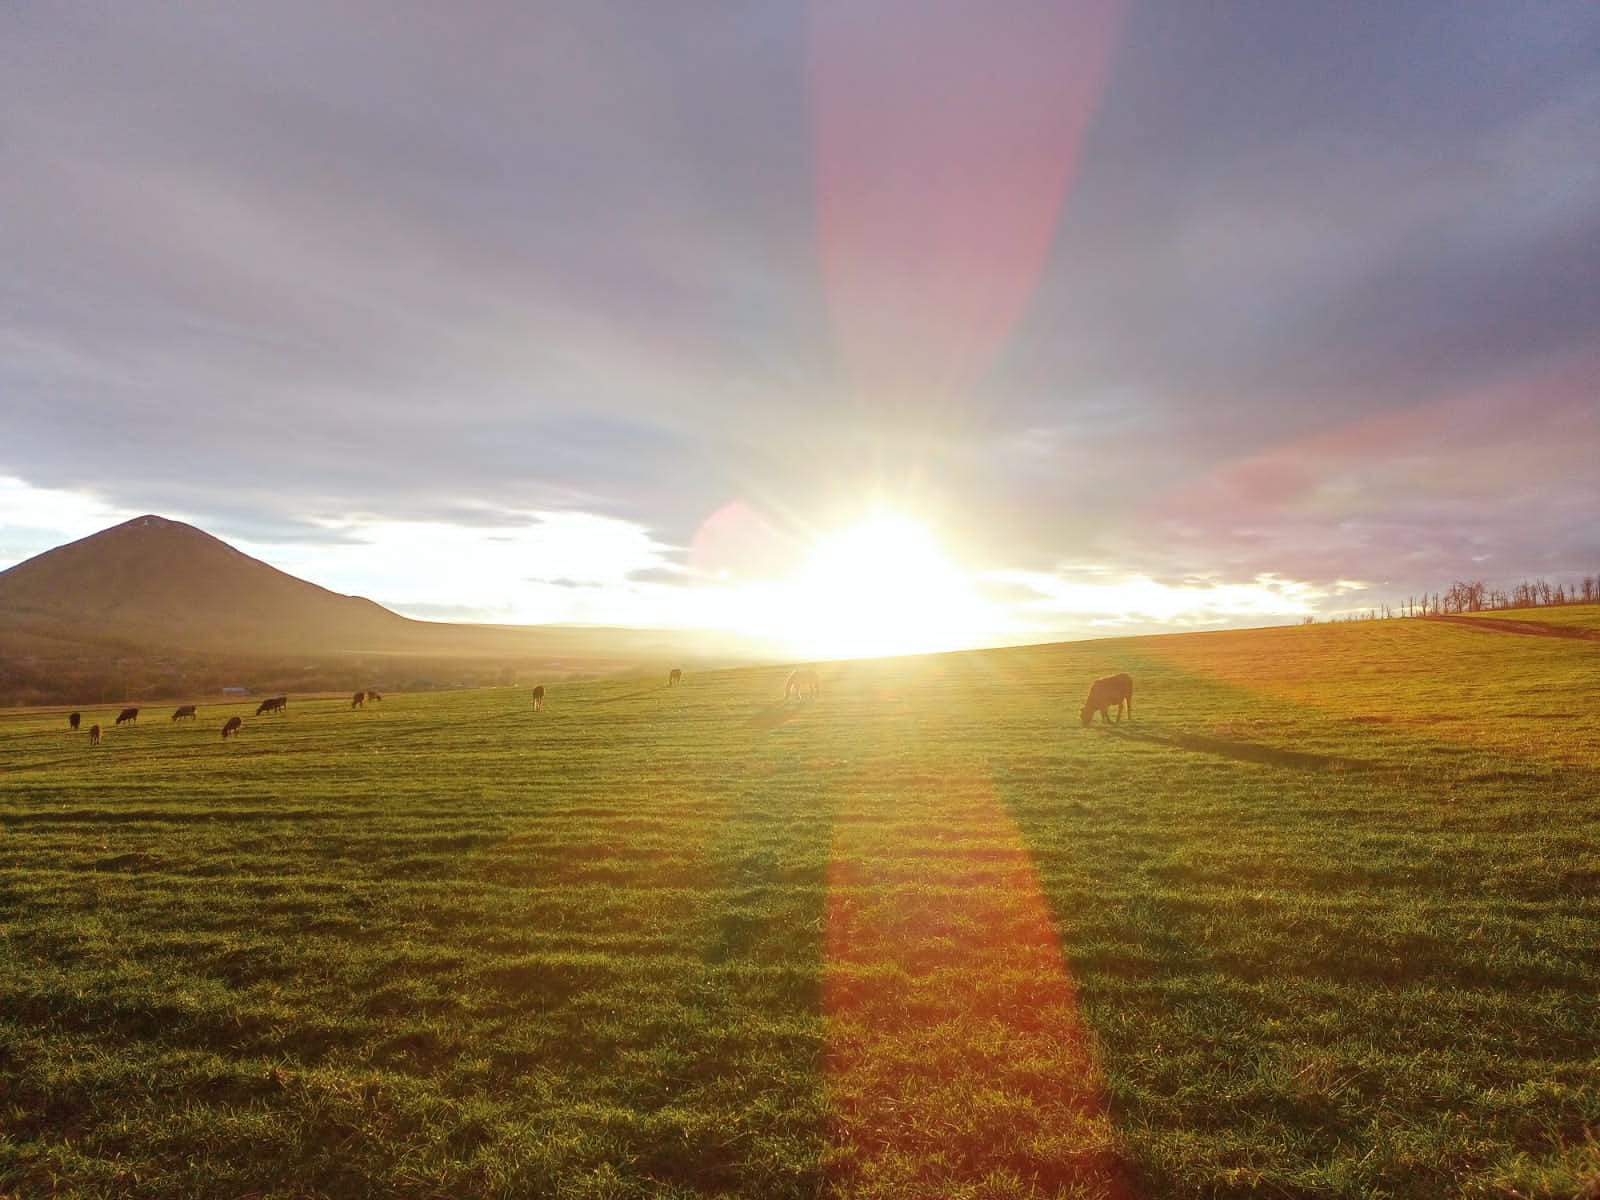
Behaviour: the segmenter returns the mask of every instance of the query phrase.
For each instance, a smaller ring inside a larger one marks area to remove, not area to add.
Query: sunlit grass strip
[[[1592,648],[1584,641],[1477,631],[1436,621],[1396,620],[1253,630],[1248,636],[1182,635],[1139,639],[1135,675],[1174,669],[1192,673],[1190,681],[1173,680],[1166,696],[1146,697],[1141,713],[1181,712],[1177,697],[1198,681],[1234,687],[1233,712],[1208,730],[1238,744],[1286,739],[1302,716],[1316,714],[1328,720],[1315,731],[1319,741],[1361,747],[1357,757],[1409,769],[1417,766],[1419,753],[1442,758],[1465,751],[1510,755],[1530,763],[1590,766],[1600,732],[1600,712],[1590,700],[1595,676]],[[1284,749],[1325,754],[1323,747],[1304,739]],[[1221,714],[1214,693],[1205,706],[1213,718]],[[1191,718],[1188,732],[1199,732]]]
[[[825,1064],[831,1106],[836,1115],[833,1183],[839,1195],[856,1197],[1053,1195],[1124,1196],[1115,1135],[1104,1109],[1102,1077],[1063,960],[1058,934],[1016,827],[982,779],[968,776],[910,799],[903,791],[854,787],[834,830],[827,909],[825,1000],[828,1024]]]

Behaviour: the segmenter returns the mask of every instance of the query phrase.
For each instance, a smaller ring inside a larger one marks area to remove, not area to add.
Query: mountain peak
[[[414,623],[365,599],[337,594],[278,570],[194,526],[153,514],[146,514],[29,559],[0,574],[0,617],[37,628],[45,625],[148,645],[242,651],[255,647],[351,648],[386,643]]]
[[[144,514],[89,536],[94,539],[147,531],[159,534],[177,534],[198,537],[213,541],[220,540],[192,525],[155,514]]]

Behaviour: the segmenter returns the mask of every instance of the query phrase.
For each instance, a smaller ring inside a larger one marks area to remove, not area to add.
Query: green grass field
[[[1592,635],[1600,632],[1600,604],[1551,606],[1514,610],[1493,610],[1485,612],[1459,614],[1463,619],[1480,622],[1511,621],[1585,631]]]
[[[117,705],[83,710],[108,730],[96,748],[58,712],[0,713],[0,1197],[1013,1197],[1028,1196],[1559,1197],[1600,1195],[1600,649],[1593,641],[1489,632],[1441,622],[1385,621],[1071,644],[824,666],[820,700],[781,702],[783,669],[559,684],[536,714],[524,688],[390,696],[377,706],[292,697],[282,717],[203,702],[195,724],[146,708],[137,727],[110,728]],[[1133,722],[1083,730],[1077,712],[1090,678],[1116,669],[1137,678]],[[238,713],[243,735],[223,742],[222,719]]]

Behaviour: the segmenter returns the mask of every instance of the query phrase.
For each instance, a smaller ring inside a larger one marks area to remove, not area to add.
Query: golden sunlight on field
[[[902,790],[875,802],[871,786],[852,789],[857,801],[838,815],[831,854],[826,937],[827,1080],[836,1111],[837,1185],[842,1195],[936,1195],[956,1181],[1022,1191],[1121,1198],[1129,1194],[1117,1164],[1116,1136],[1105,1110],[1103,1079],[1036,870],[1012,820],[984,780],[956,778],[914,802]]]
[[[817,658],[852,658],[972,648],[1001,624],[998,614],[979,597],[965,571],[949,557],[927,525],[895,510],[877,509],[859,522],[816,539],[805,562],[775,589],[770,615],[778,621],[783,641],[799,656]]]

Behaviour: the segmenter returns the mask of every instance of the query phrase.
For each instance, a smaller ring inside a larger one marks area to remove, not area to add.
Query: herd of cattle
[[[287,705],[287,695],[262,699],[256,710],[255,716],[285,713]],[[222,726],[221,737],[225,740],[242,732],[243,720],[239,715],[228,717]],[[373,689],[354,692],[351,703],[352,708],[362,707],[368,701],[382,701],[382,695]],[[170,719],[174,722],[185,719],[198,720],[197,707],[194,703],[177,706]],[[140,707],[124,707],[115,719],[115,725],[136,724],[141,711]],[[102,726],[93,723],[88,730],[90,745],[101,744],[103,737]],[[83,715],[80,711],[68,713],[68,722],[71,730],[78,731],[81,727]]]
[[[1097,712],[1104,724],[1111,724],[1110,710],[1115,709],[1118,724],[1125,718],[1132,720],[1133,679],[1128,673],[1121,673],[1094,680],[1080,712],[1081,724],[1088,728]],[[785,681],[784,698],[815,699],[820,696],[820,681],[816,670],[807,667],[793,670]],[[278,696],[260,701],[255,716],[286,712],[287,696]],[[352,709],[383,700],[381,693],[370,689],[355,692],[350,700]],[[241,734],[243,723],[241,716],[233,715],[224,722],[221,735],[224,739]],[[178,706],[171,717],[172,721],[197,720],[197,707],[193,703]],[[116,718],[115,724],[136,723],[140,712],[139,707],[125,707]],[[531,689],[532,706],[535,711],[542,710],[546,692],[544,684]],[[93,723],[89,730],[90,745],[99,745],[102,740],[102,726]],[[75,711],[68,715],[69,727],[75,731],[80,729],[83,713]],[[682,670],[674,667],[668,675],[668,687],[674,686],[682,682]]]

